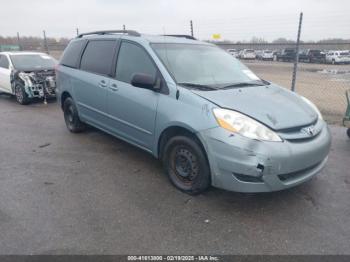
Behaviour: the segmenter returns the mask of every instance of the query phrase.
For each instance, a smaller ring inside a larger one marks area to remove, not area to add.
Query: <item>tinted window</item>
[[[9,62],[6,56],[2,55],[0,55],[0,67],[8,69],[9,67]]]
[[[81,51],[82,48],[85,42],[86,41],[75,41],[70,43],[64,52],[60,62],[60,64],[71,67],[76,68],[77,68],[79,58]]]
[[[157,70],[148,54],[140,47],[132,43],[124,42],[121,46],[118,57],[116,72],[116,78],[121,81],[131,83],[131,80],[134,73],[142,73],[151,75],[156,76]]]
[[[99,74],[105,75],[109,75],[114,54],[115,41],[101,40],[96,40],[92,41],[89,41],[82,57],[81,64],[80,68],[83,70]]]

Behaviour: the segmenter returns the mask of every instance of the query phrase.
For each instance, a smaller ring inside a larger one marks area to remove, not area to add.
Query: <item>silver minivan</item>
[[[163,162],[166,173],[173,185],[186,193],[195,194],[202,192],[211,185],[227,190],[243,192],[264,192],[282,190],[305,182],[318,173],[325,165],[330,148],[331,140],[330,132],[319,111],[314,104],[307,99],[286,89],[261,79],[235,58],[215,45],[198,41],[187,36],[178,37],[141,35],[135,31],[115,31],[101,31],[82,34],[72,40],[66,49],[56,70],[59,101],[64,113],[64,119],[69,130],[74,133],[83,131],[88,124],[130,143],[150,153]]]

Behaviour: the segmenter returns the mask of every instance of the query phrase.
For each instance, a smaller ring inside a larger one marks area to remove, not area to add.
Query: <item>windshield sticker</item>
[[[255,75],[252,71],[248,70],[242,70],[250,79],[255,80],[259,80],[259,77]]]

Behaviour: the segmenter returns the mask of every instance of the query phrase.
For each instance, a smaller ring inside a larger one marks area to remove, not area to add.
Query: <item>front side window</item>
[[[8,69],[9,67],[9,62],[6,56],[2,55],[0,55],[0,67],[3,68]]]
[[[168,70],[173,76],[178,84],[193,84],[214,86],[218,89],[231,84],[242,83],[242,82],[246,83],[254,81],[259,81],[260,79],[245,66],[231,55],[219,48],[214,46],[201,44],[192,44],[154,43],[152,46],[156,53],[162,61]]]
[[[141,73],[150,75],[156,78],[157,70],[151,59],[144,49],[137,45],[129,42],[123,42],[121,46],[119,51],[117,64],[116,71],[116,76],[117,80],[128,83],[131,83],[132,76],[136,73]]]
[[[105,40],[93,40],[88,43],[83,55],[81,61],[80,69],[86,71],[103,75],[109,75],[110,73],[112,63],[114,54],[115,45],[115,41]]]

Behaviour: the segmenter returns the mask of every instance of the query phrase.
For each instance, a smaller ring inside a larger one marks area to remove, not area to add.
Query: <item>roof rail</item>
[[[102,31],[96,31],[85,33],[80,34],[76,37],[78,38],[82,38],[83,36],[90,35],[95,35],[93,34],[101,35],[117,33],[123,34],[127,34],[131,36],[140,36],[141,34],[136,31],[132,30],[106,30]]]
[[[189,39],[193,40],[197,40],[197,39],[190,35],[165,35],[163,36],[177,37]]]

